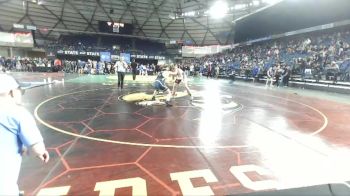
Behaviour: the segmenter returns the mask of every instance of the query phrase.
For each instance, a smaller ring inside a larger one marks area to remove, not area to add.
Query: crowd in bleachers
[[[350,63],[350,32],[346,30],[336,32],[320,33],[313,33],[301,36],[289,38],[288,37],[277,40],[267,41],[259,43],[254,43],[250,45],[239,46],[221,53],[196,59],[185,60],[183,64],[193,65],[202,70],[203,74],[215,72],[214,75],[229,75],[234,74],[246,77],[260,78],[266,76],[269,69],[272,68],[273,72],[273,77],[281,77],[283,73],[287,73],[303,80],[308,78],[318,80],[332,80],[336,83],[339,79],[342,81],[349,81]],[[219,73],[215,73],[217,69]]]
[[[18,57],[9,58],[1,57],[0,55],[0,70],[3,71],[24,71],[31,72],[38,71],[38,69],[43,68],[48,68],[52,67],[53,63],[54,62],[45,58],[32,58],[24,57],[26,58]]]
[[[82,35],[62,35],[58,41],[48,44],[45,49],[49,52],[53,52],[54,53],[59,50],[81,51],[100,52],[100,51],[109,52],[112,54],[126,53],[144,55],[142,54],[153,55],[163,55],[165,50],[165,45],[158,42],[151,41],[147,40],[135,39],[134,42],[134,47],[132,46],[132,42],[131,38],[102,36],[100,37],[96,36]]]
[[[350,81],[350,32],[347,30],[339,30],[336,32],[324,32],[312,33],[291,37],[280,38],[280,39],[241,45],[217,54],[194,59],[187,59],[182,62],[182,69],[189,75],[204,75],[208,77],[231,77],[240,76],[247,79],[252,78],[256,81],[262,79],[268,80],[272,77],[275,85],[287,85],[290,78],[303,80],[308,79],[313,79],[316,81],[324,80],[341,81]],[[62,70],[68,72],[100,74],[106,74],[113,73],[113,63],[101,62],[90,60],[85,61],[81,60],[74,61],[68,60],[58,61],[50,60],[43,58],[23,58],[19,57],[9,58],[0,57],[0,63],[1,69],[23,71],[36,71],[41,67],[52,67],[52,71]],[[78,44],[73,46],[65,45],[60,45],[61,49],[68,50],[93,50],[95,46],[88,46],[78,42]],[[156,69],[154,65],[139,64],[138,69],[139,73],[146,74],[151,73]]]
[[[98,61],[92,60],[84,61],[80,60],[76,61],[64,60],[62,61],[59,60],[55,61],[55,66],[62,67],[62,70],[68,73],[90,74],[98,75],[101,74],[115,74],[115,65],[116,61],[108,62]],[[139,75],[143,75],[145,76],[149,75],[153,75],[155,71],[159,69],[158,65],[142,63],[136,63],[137,65],[137,72]],[[131,72],[131,67],[129,66],[126,72],[132,73]]]
[[[94,60],[90,60],[90,59],[86,61],[82,60],[61,60],[56,58],[55,60],[49,60],[45,58],[30,58],[26,57],[24,58],[18,57],[10,58],[0,57],[0,71],[4,72],[6,71],[29,72],[34,72],[38,71],[51,72],[63,71],[67,73],[92,74],[115,74],[114,66],[116,62],[116,59],[111,62],[106,62]],[[137,63],[137,71],[139,75],[153,75],[156,70],[159,69],[159,66],[151,63]],[[131,66],[127,72],[131,72]]]

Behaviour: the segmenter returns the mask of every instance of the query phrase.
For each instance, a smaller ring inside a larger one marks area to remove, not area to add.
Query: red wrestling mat
[[[350,106],[343,103],[298,95],[284,91],[269,90],[258,87],[228,86],[225,81],[208,81],[202,86],[191,85],[194,90],[194,99],[191,103],[186,95],[173,99],[173,107],[154,105],[146,107],[136,103],[123,100],[123,96],[143,92],[150,95],[153,91],[151,85],[127,87],[122,91],[101,85],[91,85],[65,83],[37,88],[27,93],[24,98],[29,109],[33,110],[50,152],[51,158],[49,164],[43,166],[40,162],[31,157],[24,158],[19,185],[26,195],[38,194],[47,195],[174,195],[221,195],[250,193],[271,190],[295,188],[350,180],[348,166],[350,162],[348,150],[350,142],[349,124]]]

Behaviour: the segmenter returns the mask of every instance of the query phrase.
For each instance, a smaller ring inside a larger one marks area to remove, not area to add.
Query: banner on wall
[[[89,52],[85,51],[67,50],[59,50],[55,53],[58,55],[76,56],[99,57],[101,61],[111,62],[112,61],[116,61],[120,59],[120,57],[124,57],[124,60],[128,63],[132,62],[131,61],[131,58],[138,59],[146,59],[159,60],[163,60],[167,59],[163,56],[143,55],[134,54],[132,55],[129,53],[120,53],[120,55],[113,55],[109,52]],[[1,33],[0,35],[1,37]]]
[[[149,55],[143,55],[133,54],[132,53],[131,58],[140,59],[145,59],[160,60],[164,60],[167,59],[163,56],[155,56],[151,55],[147,56]]]
[[[32,47],[34,46],[34,42],[32,34],[27,32],[13,33],[0,32],[0,46],[17,47]]]
[[[85,56],[98,57],[100,56],[100,52],[91,52],[83,51],[67,50],[59,50],[58,52],[57,50],[57,55],[62,55],[77,56]]]
[[[111,53],[109,52],[100,52],[100,60],[103,62],[111,62]]]
[[[120,53],[120,57],[122,58],[123,57],[125,62],[128,64],[130,64],[131,60],[131,58],[130,60],[131,56],[130,53]]]
[[[21,33],[14,33],[14,38],[15,40],[14,45],[17,47],[32,47],[34,46],[34,42],[33,37],[31,33],[19,32]]]
[[[206,55],[210,55],[222,52],[224,50],[226,50],[232,48],[232,46],[230,45],[222,45],[224,46],[218,45],[214,45],[210,46],[197,46],[199,47],[193,46],[183,46],[182,49],[182,56],[185,57],[202,57]]]
[[[13,46],[14,42],[14,34],[10,33],[0,32],[0,46]]]

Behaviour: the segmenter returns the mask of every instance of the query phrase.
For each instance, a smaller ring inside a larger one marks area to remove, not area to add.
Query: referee
[[[115,67],[115,69],[118,75],[118,88],[121,87],[119,88],[123,89],[125,74],[127,70],[128,66],[126,62],[124,61],[124,57],[123,58],[122,56],[120,60],[116,62]]]

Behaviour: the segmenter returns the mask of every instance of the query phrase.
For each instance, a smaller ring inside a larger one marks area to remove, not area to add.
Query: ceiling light
[[[261,1],[268,4],[272,4],[272,5],[280,2],[281,1],[283,0],[263,0]]]
[[[245,4],[236,4],[233,8],[233,9],[238,10],[240,10],[245,8],[248,6]]]
[[[253,6],[257,6],[261,4],[260,3],[258,0],[255,0],[252,2]]]
[[[226,2],[222,1],[218,1],[216,2],[215,2],[211,8],[210,7],[209,13],[211,17],[218,19],[222,18],[227,14],[228,10],[228,6]]]

